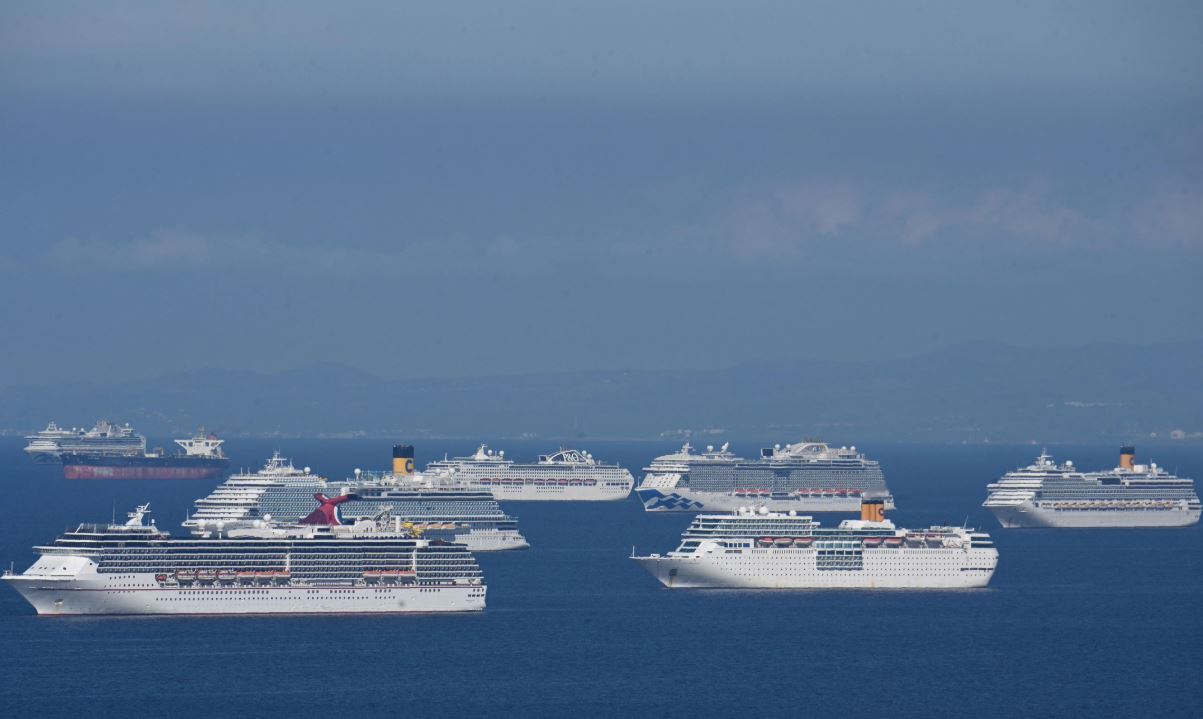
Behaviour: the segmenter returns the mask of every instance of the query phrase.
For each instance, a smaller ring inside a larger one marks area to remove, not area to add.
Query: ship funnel
[[[1135,454],[1135,446],[1122,446],[1120,452],[1120,468],[1129,470],[1133,469]]]
[[[880,522],[885,521],[885,500],[878,498],[873,499],[864,499],[861,504],[861,520],[865,521]]]
[[[400,444],[393,447],[392,471],[394,475],[401,476],[411,476],[414,472],[414,446]]]

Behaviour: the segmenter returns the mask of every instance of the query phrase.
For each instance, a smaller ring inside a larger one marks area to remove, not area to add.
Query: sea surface
[[[668,591],[627,558],[632,552],[670,551],[692,515],[644,513],[636,500],[607,503],[504,503],[532,544],[531,550],[478,555],[489,585],[487,611],[463,616],[359,616],[39,618],[13,590],[0,586],[0,716],[294,716],[849,717],[1195,717],[1203,715],[1203,530],[1003,530],[981,506],[986,482],[1033,459],[1040,447],[882,445],[861,447],[881,462],[900,509],[890,516],[905,527],[968,522],[994,534],[1001,557],[990,589],[952,592],[742,591]],[[14,438],[0,438],[0,561],[22,571],[35,559],[30,547],[81,521],[120,518],[137,503],[148,501],[160,526],[178,527],[194,498],[208,493],[215,481],[65,481],[56,467],[34,466]],[[274,448],[330,478],[387,466],[391,445],[377,440],[228,440],[235,466],[257,468]],[[587,442],[584,448],[637,471],[656,455],[676,449],[675,443]],[[1203,480],[1203,446],[1140,446],[1141,457]],[[1116,446],[1051,446],[1053,454],[1089,469],[1115,465]],[[429,441],[418,446],[418,463],[475,449],[473,442]],[[495,442],[520,460],[554,449],[557,443]],[[736,443],[734,449],[749,457],[758,447]],[[843,516],[820,515],[825,524]]]

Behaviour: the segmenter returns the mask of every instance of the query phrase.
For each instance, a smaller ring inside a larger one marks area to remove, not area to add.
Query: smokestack
[[[880,498],[874,499],[863,499],[861,505],[861,519],[865,521],[881,522],[885,520],[884,500]]]
[[[414,447],[411,445],[404,445],[400,444],[393,447],[393,458],[392,471],[394,475],[401,476],[408,476],[414,474]]]
[[[1135,455],[1135,446],[1122,446],[1120,452],[1120,468],[1130,470],[1133,468]]]

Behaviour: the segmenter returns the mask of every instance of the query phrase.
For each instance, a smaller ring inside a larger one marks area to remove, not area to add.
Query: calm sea
[[[251,715],[462,716],[876,717],[1199,716],[1203,629],[1203,529],[1086,531],[1004,530],[980,507],[986,482],[1036,456],[1038,446],[864,446],[882,464],[901,509],[891,516],[905,526],[968,522],[994,533],[1001,556],[991,589],[965,592],[793,592],[667,591],[627,559],[633,544],[643,551],[671,550],[690,515],[646,515],[635,500],[612,503],[507,503],[533,547],[528,551],[479,555],[489,583],[488,611],[474,616],[147,618],[38,618],[13,590],[0,586],[0,714],[7,716],[247,716]],[[193,498],[207,493],[213,482],[67,482],[52,468],[34,466],[20,453],[21,441],[0,439],[0,483],[4,517],[0,527],[0,561],[23,569],[34,560],[30,548],[81,520],[105,520],[149,500],[160,526],[178,526]],[[237,466],[256,467],[275,448],[333,478],[388,464],[389,444],[381,441],[232,440],[227,447]],[[673,444],[590,442],[587,449],[637,470]],[[1142,457],[1203,480],[1203,447],[1141,447]],[[1116,447],[1049,447],[1054,454],[1090,468],[1114,465]],[[475,449],[472,443],[447,441],[420,445],[418,462]],[[551,448],[544,443],[498,442],[521,459]],[[747,456],[758,448],[736,445]]]

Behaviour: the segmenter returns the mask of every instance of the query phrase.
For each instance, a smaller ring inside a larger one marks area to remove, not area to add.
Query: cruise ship
[[[636,491],[646,511],[729,511],[751,503],[765,506],[771,511],[830,512],[855,512],[864,498],[882,498],[887,509],[894,509],[894,504],[878,462],[867,458],[854,447],[831,447],[820,441],[805,441],[762,449],[760,459],[749,460],[734,456],[726,443],[716,451],[712,445],[699,454],[687,443],[679,451],[658,457],[644,470],[646,474]]]
[[[1032,527],[1120,528],[1153,527],[1184,527],[1200,522],[1201,505],[1192,480],[1175,476],[1154,463],[1136,464],[1134,446],[1121,447],[1120,466],[1104,472],[1081,472],[1070,460],[1058,465],[1047,452],[1042,452],[1033,464],[1004,474],[998,481],[988,485],[988,497],[982,505],[993,512],[1004,528]]]
[[[422,528],[427,537],[462,543],[473,552],[528,548],[528,543],[518,529],[516,520],[504,513],[490,492],[480,489],[440,488],[412,476],[412,446],[398,445],[394,450],[394,474],[357,472],[353,480],[333,482],[311,472],[309,467],[299,468],[276,452],[258,472],[234,474],[207,496],[195,501],[193,513],[183,524],[196,535],[206,535],[229,525],[259,520],[294,522],[311,510],[313,494],[349,497],[340,507],[343,516],[350,518],[372,518],[383,512]]]
[[[292,526],[252,526],[226,532],[211,538],[176,538],[143,521],[150,505],[139,506],[124,524],[82,524],[58,537],[52,545],[35,547],[39,559],[21,574],[7,573],[2,577],[42,615],[359,613],[480,611],[485,607],[486,585],[476,560],[464,546],[421,537],[398,524],[364,521],[342,526],[332,503],[322,496],[323,505],[303,522]]]
[[[773,512],[764,507],[742,507],[731,513],[698,515],[684,533],[680,546],[665,555],[631,556],[667,588],[876,589],[960,589],[986,587],[996,569],[998,554],[989,535],[969,528],[936,526],[920,530],[900,529],[884,516],[884,500],[873,499],[862,502],[860,519],[843,520],[836,528],[824,528],[811,517],[792,512]]]
[[[24,438],[30,441],[23,450],[36,461],[46,463],[58,463],[63,453],[98,453],[127,456],[144,454],[146,450],[146,438],[139,434],[128,424],[118,426],[101,419],[92,429],[86,431],[81,428],[67,429],[58,427],[56,423],[50,422],[44,430]]]
[[[472,456],[448,458],[429,463],[424,474],[428,478],[454,481],[488,490],[499,500],[529,500],[592,501],[621,500],[629,496],[634,482],[631,473],[618,465],[600,462],[589,453],[581,450],[564,448],[550,455],[540,455],[536,463],[518,463],[506,458],[504,451],[492,451],[483,443]]]

